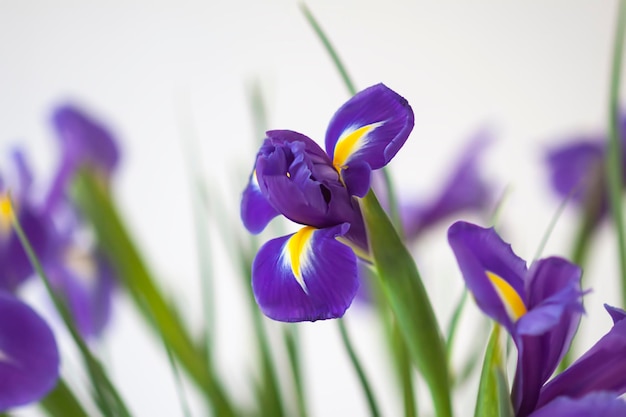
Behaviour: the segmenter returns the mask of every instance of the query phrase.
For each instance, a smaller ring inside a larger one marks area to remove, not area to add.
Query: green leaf
[[[71,313],[64,301],[54,290],[17,217],[11,216],[13,226],[17,236],[27,255],[29,260],[38,276],[41,278],[46,290],[78,350],[86,367],[94,392],[94,399],[97,405],[106,416],[127,417],[131,415],[124,402],[99,361],[94,356],[75,326]]]
[[[510,399],[505,367],[506,358],[503,351],[501,337],[501,327],[495,324],[490,337],[484,359],[474,417],[514,417],[513,410]]]
[[[371,252],[383,292],[395,316],[412,358],[418,369],[428,384],[436,411],[438,417],[450,417],[452,413],[450,398],[450,384],[445,345],[429,299],[414,261],[372,191],[367,194],[360,202],[366,224]]]
[[[64,417],[68,416],[77,417],[88,417],[87,413],[83,408],[81,404],[67,385],[63,379],[59,379],[56,386],[51,392],[38,403],[45,411],[49,415],[53,417]]]
[[[93,225],[100,244],[115,266],[120,283],[126,288],[135,305],[151,328],[161,335],[186,372],[205,394],[209,404],[219,416],[233,416],[237,415],[212,367],[203,351],[195,345],[189,333],[170,304],[164,298],[125,227],[110,197],[89,172],[83,171],[74,179],[73,198],[83,214]]]
[[[609,123],[607,173],[610,205],[616,232],[622,289],[622,304],[626,306],[626,239],[624,227],[622,196],[623,190],[623,172],[622,159],[623,153],[621,135],[625,133],[620,131],[620,82],[626,26],[626,0],[620,0],[615,33],[609,109],[610,118]]]

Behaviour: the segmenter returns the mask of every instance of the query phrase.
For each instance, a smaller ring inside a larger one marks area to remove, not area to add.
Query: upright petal
[[[354,298],[358,288],[357,266],[355,254],[349,247],[337,241],[336,237],[344,235],[349,225],[344,224],[326,229],[317,229],[307,226],[296,233],[269,241],[259,251],[252,266],[252,287],[257,302],[264,314],[273,319],[286,322],[309,321],[342,317]]]
[[[257,157],[256,172],[260,191],[276,210],[294,222],[319,228],[331,227],[345,222],[352,223],[358,215],[358,205],[350,195],[340,180],[339,175],[322,149],[308,137],[293,131],[269,131]]]
[[[596,205],[597,218],[599,219],[607,210],[606,195],[606,187],[604,183],[604,167],[605,150],[603,138],[583,137],[573,142],[551,150],[547,154],[546,160],[549,169],[552,188],[563,198],[570,196],[574,202],[580,206],[593,203]]]
[[[478,305],[486,314],[506,327],[512,333],[513,325],[528,310],[524,303],[525,296],[523,278],[527,271],[525,261],[515,255],[510,246],[499,237],[493,228],[486,229],[466,222],[459,221],[451,226],[448,231],[448,237],[449,243],[455,255],[464,279],[468,288],[473,295]]]
[[[0,292],[0,411],[33,402],[41,398],[54,387],[59,375],[59,355],[55,339],[52,332],[44,320],[28,306],[13,296],[5,292]]]
[[[626,402],[610,392],[596,392],[587,395],[579,399],[574,399],[566,397],[559,397],[545,406],[532,413],[529,417],[621,417],[626,416]]]
[[[563,356],[569,348],[571,341],[578,326],[583,309],[582,304],[582,293],[580,288],[581,268],[562,258],[551,257],[534,262],[525,278],[528,312],[518,320],[514,329],[513,337],[518,349],[518,362],[512,392],[513,402],[518,416],[524,416],[534,410],[541,388],[555,370]]]
[[[246,229],[253,234],[257,234],[261,232],[273,218],[280,214],[268,201],[261,191],[256,175],[256,169],[250,175],[248,184],[242,195],[240,210],[240,215]]]
[[[372,170],[381,168],[388,163],[402,146],[408,137],[414,125],[414,113],[406,100],[383,84],[377,84],[358,93],[342,106],[334,115],[327,130],[325,142],[326,149],[338,171],[346,171],[342,175],[346,181],[346,185],[353,195],[365,195],[361,190],[369,188],[369,177],[364,177],[368,172],[359,167],[363,177],[348,174],[353,164],[358,162],[368,164]],[[368,186],[363,186],[366,181]],[[356,190],[358,194],[351,191]]]
[[[626,392],[626,320],[618,320],[610,331],[603,337],[580,358],[563,372],[555,377],[542,388],[538,403],[538,407],[548,404],[558,397],[563,396],[579,398],[596,391],[610,391],[620,395]]]

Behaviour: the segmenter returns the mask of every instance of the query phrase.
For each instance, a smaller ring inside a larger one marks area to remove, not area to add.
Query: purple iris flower
[[[579,208],[586,208],[593,213],[596,222],[600,220],[606,215],[608,208],[608,192],[606,184],[605,167],[607,148],[607,141],[603,134],[596,135],[583,135],[572,138],[566,144],[549,150],[546,154],[546,161],[549,171],[551,185],[555,192],[563,198],[570,197]],[[622,153],[622,165],[626,167],[626,118],[623,118],[621,127]],[[624,171],[623,183],[626,183],[626,171]]]
[[[51,120],[60,146],[61,155],[59,168],[50,188],[45,204],[45,209],[50,210],[64,197],[65,191],[71,179],[78,169],[87,167],[97,174],[106,185],[111,174],[119,165],[120,151],[114,138],[107,128],[86,114],[77,107],[69,104],[57,107],[53,112]]]
[[[252,286],[257,302],[264,314],[273,319],[287,322],[325,319],[341,317],[352,302],[359,285],[357,273],[357,255],[366,258],[369,251],[363,218],[356,197],[363,197],[369,189],[371,171],[382,168],[389,162],[405,142],[413,126],[414,118],[412,110],[406,100],[382,84],[377,84],[356,94],[335,113],[326,132],[326,153],[313,140],[302,134],[287,130],[270,130],[257,155],[255,165],[241,202],[241,217],[246,228],[253,233],[260,233],[272,218],[280,214],[305,227],[293,234],[271,240],[261,247],[252,266]]]
[[[460,213],[472,211],[477,212],[483,212],[490,208],[492,201],[492,194],[490,188],[480,175],[480,159],[485,149],[492,141],[492,135],[486,130],[480,130],[472,139],[461,153],[459,160],[454,165],[450,175],[437,195],[429,201],[408,202],[401,205],[400,214],[403,225],[405,240],[412,241],[418,239],[424,231],[435,225]]]
[[[613,416],[610,410],[624,408],[614,399],[626,391],[626,321],[621,321],[626,315],[622,310],[609,309],[616,323],[612,330],[584,355],[565,371],[546,383],[569,347],[583,310],[580,284],[581,272],[579,267],[562,258],[550,257],[536,261],[528,269],[524,260],[515,255],[510,246],[498,236],[493,228],[486,229],[466,222],[457,222],[450,227],[448,237],[467,286],[481,310],[508,330],[518,350],[518,361],[511,394],[516,417],[548,415],[546,410],[554,412],[553,416],[565,416],[577,403],[582,409],[598,402],[604,392],[611,394],[611,401],[605,402],[607,416]]]

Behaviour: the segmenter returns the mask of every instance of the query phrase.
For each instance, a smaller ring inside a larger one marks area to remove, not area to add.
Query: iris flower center
[[[486,274],[503,304],[510,319],[515,322],[527,312],[526,306],[518,293],[509,283],[499,276],[487,270]]]

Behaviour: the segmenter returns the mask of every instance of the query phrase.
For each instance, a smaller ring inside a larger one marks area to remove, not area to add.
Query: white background
[[[191,206],[181,130],[196,132],[205,175],[221,193],[209,192],[214,203],[224,204],[236,219],[240,194],[262,137],[254,137],[249,100],[250,86],[258,82],[267,102],[270,128],[298,130],[321,142],[330,116],[349,97],[337,72],[294,0],[242,0],[205,2],[69,2],[0,2],[0,151],[5,152],[16,142],[25,146],[44,182],[55,167],[57,155],[48,119],[53,106],[68,99],[82,104],[115,131],[123,149],[123,165],[116,178],[115,194],[132,233],[171,298],[184,306],[183,313],[199,333],[201,326],[201,308]],[[424,198],[436,190],[466,140],[481,126],[492,126],[497,140],[484,159],[484,175],[499,190],[512,186],[500,220],[505,235],[519,255],[530,260],[559,202],[549,191],[541,155],[548,145],[564,141],[578,131],[603,132],[607,123],[609,72],[616,1],[495,2],[489,1],[458,2],[319,0],[309,5],[337,48],[359,89],[381,81],[406,97],[414,109],[416,124],[412,135],[390,167],[403,193]],[[117,299],[113,320],[104,340],[105,358],[117,384],[137,416],[182,416],[169,367],[159,343],[145,329],[124,297]],[[314,416],[366,415],[365,402],[341,347],[335,322],[301,325],[309,399]],[[251,400],[249,377],[255,363],[240,279],[228,265],[228,255],[221,246],[217,277],[219,367],[233,393],[244,402]],[[587,298],[588,324],[583,326],[581,349],[592,344],[611,325],[600,304],[619,302],[614,242],[605,224],[587,270],[587,281],[596,290]],[[444,224],[413,249],[441,322],[445,325],[463,284],[445,240]],[[386,363],[381,357],[385,349],[374,316],[365,307],[354,306],[346,317],[387,415],[401,412]],[[565,211],[544,254],[568,255],[577,223],[573,210]],[[456,363],[477,327],[470,318],[464,320]],[[458,415],[470,415],[474,387],[459,397]],[[196,415],[203,415],[203,408],[189,391]],[[69,360],[63,370],[70,375],[77,364]],[[237,222],[231,233],[244,233]],[[181,118],[194,121],[181,125]],[[469,317],[479,317],[468,308]]]

